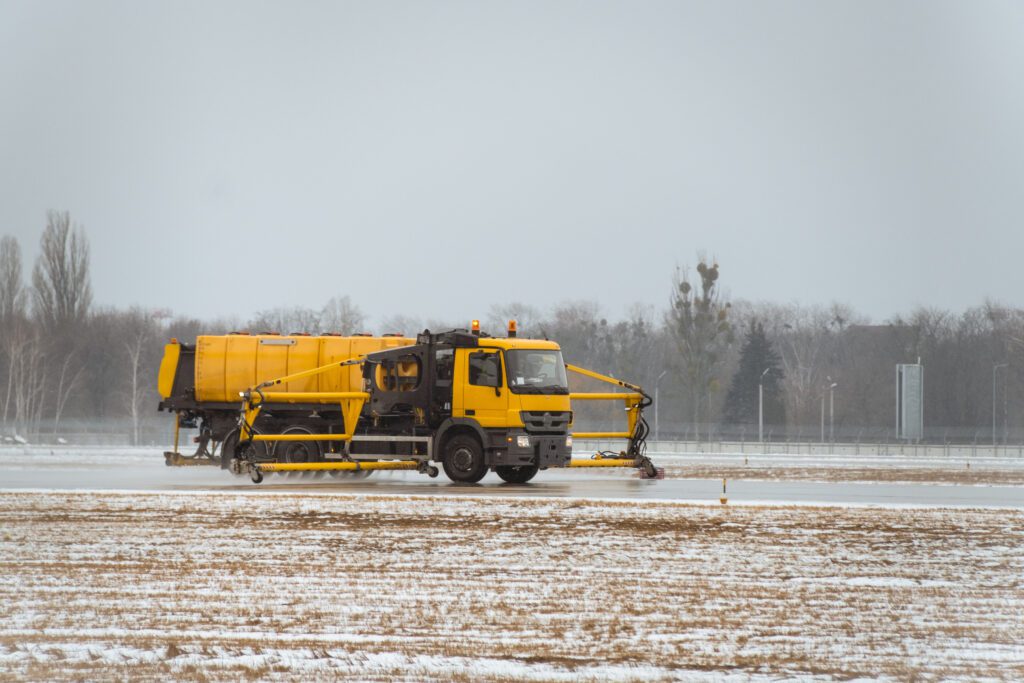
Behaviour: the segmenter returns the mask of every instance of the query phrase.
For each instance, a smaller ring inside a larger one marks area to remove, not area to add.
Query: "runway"
[[[442,475],[435,479],[414,472],[378,472],[365,479],[339,479],[296,474],[268,476],[261,485],[213,467],[175,468],[165,467],[161,453],[144,449],[92,449],[78,452],[47,451],[0,452],[0,490],[45,489],[54,490],[179,491],[278,491],[400,496],[415,495],[582,498],[587,499],[687,501],[717,503],[723,491],[721,478],[673,478],[662,480],[639,480],[634,471],[542,470],[528,485],[508,485],[491,472],[479,485],[453,484]],[[900,505],[1024,508],[1024,486],[794,481],[763,481],[752,479],[727,481],[727,496],[730,503]]]

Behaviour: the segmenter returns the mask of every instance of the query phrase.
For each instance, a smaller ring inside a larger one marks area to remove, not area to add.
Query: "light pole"
[[[654,404],[655,408],[655,441],[660,441],[660,433],[659,410],[660,403],[659,398],[659,384],[663,377],[667,374],[668,370],[665,370],[660,373],[656,379]]]
[[[996,401],[996,373],[998,369],[1008,367],[1008,363],[993,364],[992,377],[992,442],[995,446],[997,442],[997,424]]]
[[[764,369],[759,378],[758,393],[758,398],[759,402],[758,407],[758,416],[759,438],[760,443],[764,443],[763,430],[763,383],[765,375],[772,369],[769,367]]]
[[[830,381],[829,392],[829,399],[830,403],[829,412],[829,418],[830,422],[829,429],[830,443],[834,443],[834,390],[837,386],[837,383],[831,382],[831,378],[826,378]]]
[[[820,436],[820,442],[824,444],[825,420],[825,393],[823,390],[821,397],[821,409],[820,413],[821,417]]]
[[[829,394],[830,400],[830,441],[834,434],[834,389],[838,383],[832,382],[831,377],[826,377],[829,384],[826,388]],[[823,444],[825,441],[825,391],[823,391],[821,397],[821,415],[820,438]]]

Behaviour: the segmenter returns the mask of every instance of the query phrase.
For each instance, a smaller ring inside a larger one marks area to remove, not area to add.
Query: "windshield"
[[[519,393],[569,394],[565,368],[560,351],[554,350],[532,350],[518,349],[506,351],[506,361],[508,373],[508,383],[512,392]]]

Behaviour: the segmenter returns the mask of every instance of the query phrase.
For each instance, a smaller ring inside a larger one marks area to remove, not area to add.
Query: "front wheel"
[[[220,460],[222,469],[230,469],[230,463],[232,459],[241,458],[242,454],[240,452],[239,430],[236,428],[226,435],[220,447],[221,451]],[[264,442],[253,442],[247,446],[251,451],[251,459],[253,462],[267,460],[267,449]]]
[[[536,464],[517,466],[512,465],[506,466],[497,466],[495,470],[499,477],[507,483],[516,484],[524,484],[531,480],[537,473],[540,467]]]
[[[477,483],[487,474],[487,466],[482,446],[475,437],[467,435],[457,435],[448,441],[443,458],[443,467],[446,474],[452,481],[463,483]]]

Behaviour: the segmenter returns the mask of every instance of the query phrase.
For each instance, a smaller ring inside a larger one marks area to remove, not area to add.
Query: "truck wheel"
[[[221,469],[228,469],[232,459],[236,458],[239,445],[239,429],[234,429],[226,435],[221,445]],[[267,455],[267,449],[263,442],[253,442],[250,446],[253,452],[252,457],[253,461],[262,461],[266,459]]]
[[[273,457],[277,462],[290,463],[296,463],[319,462],[323,460],[320,443],[315,441],[280,441],[273,443]],[[294,434],[311,435],[313,431],[301,426],[294,426],[285,429],[281,434],[286,435]],[[322,472],[287,472],[292,476],[310,476],[314,477],[322,475]]]
[[[280,441],[274,442],[273,453],[274,459],[279,462],[294,463],[319,462],[323,460],[319,442],[313,441]],[[286,429],[280,434],[285,435],[290,435],[294,434],[311,435],[311,430],[300,426],[294,426]]]
[[[446,474],[452,481],[466,483],[477,483],[487,474],[487,466],[482,447],[475,437],[463,434],[455,436],[448,441],[443,459],[443,467]]]
[[[495,470],[499,477],[507,483],[516,484],[524,484],[531,480],[537,473],[539,469],[538,465],[532,464],[533,465],[511,466],[497,466]]]
[[[225,470],[229,469],[230,461],[235,457],[235,450],[238,444],[238,431],[233,429],[225,438],[220,447],[220,468]]]

